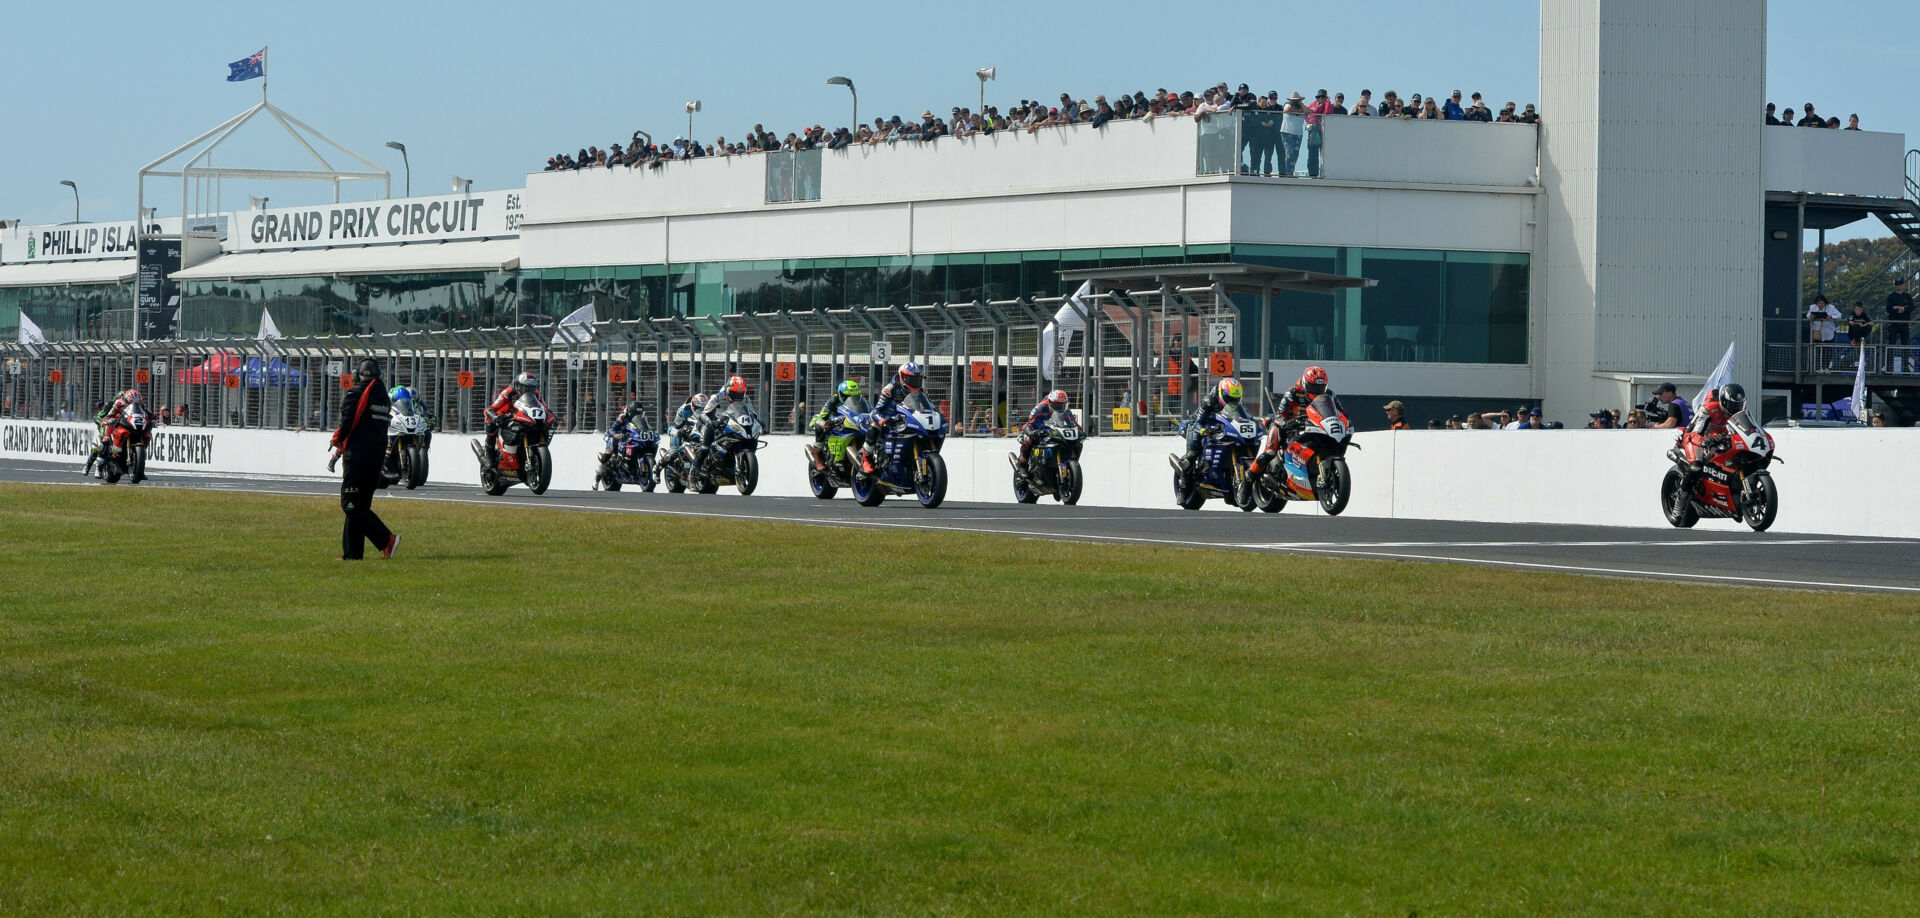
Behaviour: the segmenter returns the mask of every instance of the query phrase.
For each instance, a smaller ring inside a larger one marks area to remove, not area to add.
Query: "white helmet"
[[[514,378],[513,386],[520,391],[531,391],[539,389],[539,380],[530,372],[523,372]]]

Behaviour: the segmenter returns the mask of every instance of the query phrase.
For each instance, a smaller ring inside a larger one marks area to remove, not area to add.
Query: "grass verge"
[[[269,912],[858,913],[1904,913],[1920,887],[1916,731],[1920,612],[1913,599],[1674,586],[1440,566],[1025,541],[995,537],[390,502],[380,511],[407,538],[398,561],[337,564],[338,507],[330,500],[150,490],[0,486],[0,541],[12,562],[0,587],[0,913]]]

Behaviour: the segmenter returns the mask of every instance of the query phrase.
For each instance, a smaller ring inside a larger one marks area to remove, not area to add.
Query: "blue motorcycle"
[[[874,475],[855,469],[850,489],[858,502],[867,507],[879,506],[889,494],[914,494],[925,509],[935,509],[944,501],[948,483],[947,470],[939,450],[949,431],[949,422],[921,392],[914,392],[900,404],[899,412],[875,424],[870,420],[866,443],[876,456]]]
[[[808,463],[808,479],[813,495],[822,500],[832,499],[841,487],[850,487],[854,471],[858,471],[858,460],[851,448],[852,437],[867,426],[869,407],[864,397],[856,395],[845,400],[837,409],[834,417],[826,419],[827,439],[825,451],[813,443],[805,445],[804,450]]]
[[[1252,478],[1248,473],[1248,466],[1257,454],[1261,442],[1262,426],[1239,405],[1233,405],[1218,414],[1201,433],[1203,437],[1199,468],[1190,472],[1181,470],[1179,455],[1169,455],[1175,471],[1173,482],[1176,503],[1185,510],[1197,510],[1209,499],[1217,497],[1245,511],[1251,511],[1256,505]],[[1196,421],[1190,420],[1182,423],[1180,431],[1183,436],[1188,435]]]
[[[627,424],[614,424],[604,435],[605,447],[600,455],[593,488],[597,490],[618,491],[625,485],[635,485],[647,492],[653,492],[657,482],[655,459],[660,436],[643,422],[638,426]]]

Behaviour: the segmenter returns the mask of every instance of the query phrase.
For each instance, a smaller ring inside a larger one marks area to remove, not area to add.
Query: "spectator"
[[[1824,125],[1825,128],[1837,130],[1842,128],[1836,115],[1835,117],[1829,117]]]
[[[1871,412],[1871,417],[1868,426],[1885,428],[1887,425],[1887,417],[1884,411]]]
[[[1301,93],[1295,92],[1290,95],[1282,111],[1280,132],[1282,148],[1280,174],[1284,176],[1295,175],[1298,156],[1305,131],[1305,119],[1306,111]]]
[[[1863,360],[1866,352],[1864,348],[1875,325],[1863,300],[1856,299],[1847,318],[1847,332],[1849,342],[1855,346],[1855,360]]]
[[[1797,122],[1797,126],[1821,128],[1825,127],[1825,119],[1817,115],[1813,103],[1809,102],[1804,104],[1804,116]]]
[[[1536,430],[1549,429],[1548,424],[1543,419],[1543,413],[1541,407],[1536,405],[1528,409],[1526,422],[1522,429],[1531,429]]]
[[[1453,415],[1448,417],[1445,422],[1444,429],[1451,430],[1459,430],[1465,427],[1463,419],[1458,415]]]
[[[1587,425],[1587,429],[1598,429],[1603,430],[1614,429],[1613,415],[1610,411],[1604,409],[1590,413],[1590,420]]]
[[[1650,425],[1660,429],[1683,428],[1692,421],[1693,408],[1684,398],[1678,396],[1676,387],[1672,382],[1664,383],[1657,389],[1653,401],[1649,403],[1649,417],[1653,407],[1657,404],[1664,413],[1664,417],[1658,422]]]
[[[1853,131],[1857,131],[1861,130],[1859,123],[1859,117],[1857,113],[1849,115],[1849,120],[1845,130]]]
[[[1363,89],[1358,99],[1349,114],[1356,116],[1366,117],[1375,115],[1375,109],[1371,101],[1371,89]]]
[[[1481,97],[1479,93],[1474,93],[1472,101],[1472,106],[1466,113],[1465,120],[1481,123],[1491,123],[1494,119],[1493,114]]]
[[[1628,412],[1626,420],[1620,425],[1622,429],[1642,429],[1647,426],[1645,413],[1643,409],[1635,408]]]
[[[1838,310],[1831,306],[1824,294],[1819,294],[1808,308],[1807,317],[1809,324],[1810,342],[1815,346],[1813,363],[1819,363],[1821,355],[1816,346],[1824,344],[1830,345],[1834,340],[1836,331],[1836,324],[1840,317]]]
[[[1538,124],[1540,119],[1533,104],[1527,104],[1518,119],[1519,123],[1528,124]]]
[[[1397,431],[1412,429],[1410,424],[1405,419],[1403,402],[1397,400],[1391,400],[1384,407],[1384,411],[1389,421],[1389,429]]]
[[[1776,104],[1769,102],[1766,107],[1765,123],[1770,126],[1782,124],[1776,114]]]
[[[1476,430],[1485,430],[1490,429],[1490,423],[1488,418],[1482,413],[1470,413],[1467,417],[1467,429]]]
[[[1348,109],[1344,103],[1344,93],[1336,92],[1333,97],[1333,105],[1327,114],[1334,115],[1345,115],[1349,114]]]
[[[1885,343],[1889,346],[1886,372],[1905,372],[1910,360],[1906,349],[1910,344],[1910,326],[1913,310],[1913,299],[1907,291],[1907,279],[1903,277],[1895,279],[1893,291],[1886,298],[1885,308],[1886,330],[1884,336]]]
[[[1437,419],[1431,419],[1427,422],[1426,429],[1431,430],[1438,430],[1445,429],[1441,420],[1436,418]]]
[[[1421,109],[1417,117],[1421,120],[1445,120],[1444,114],[1441,110],[1430,97]]]
[[[1515,111],[1515,103],[1509,101],[1503,108],[1495,120],[1495,123],[1519,123]]]
[[[1308,108],[1306,141],[1307,149],[1307,170],[1309,177],[1319,177],[1321,173],[1321,151],[1324,144],[1323,123],[1326,116],[1331,113],[1332,106],[1326,89],[1317,90],[1315,101]]]
[[[1462,92],[1456,89],[1440,108],[1444,120],[1456,121],[1465,119],[1465,111],[1461,105]]]

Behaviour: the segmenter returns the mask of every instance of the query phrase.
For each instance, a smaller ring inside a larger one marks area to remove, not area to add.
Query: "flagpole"
[[[267,102],[268,88],[268,50],[270,46],[263,46],[261,53],[262,57],[262,100],[263,104]]]

